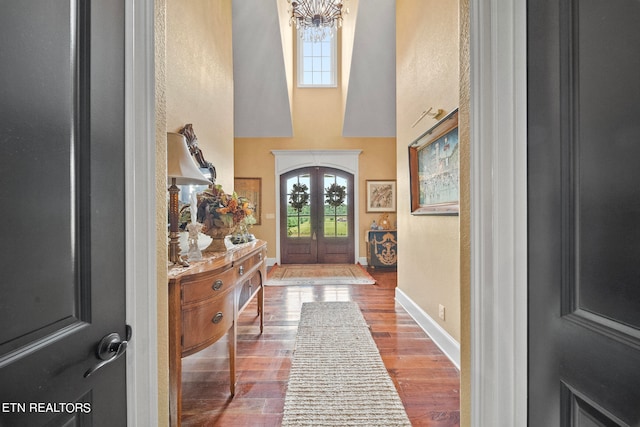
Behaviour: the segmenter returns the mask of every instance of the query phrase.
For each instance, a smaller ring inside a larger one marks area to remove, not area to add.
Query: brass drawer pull
[[[222,312],[218,312],[214,317],[212,320],[212,321],[214,324],[218,324],[223,318],[223,314]]]
[[[217,279],[212,286],[212,289],[215,291],[219,290],[223,285],[223,281],[219,279]]]
[[[263,257],[262,253],[259,253],[258,256],[259,260],[261,261]]]
[[[242,264],[239,268],[239,274],[242,275],[244,274],[244,267]]]

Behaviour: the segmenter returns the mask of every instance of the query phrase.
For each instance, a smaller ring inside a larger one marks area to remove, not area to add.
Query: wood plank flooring
[[[394,299],[396,282],[396,272],[368,269],[369,273],[377,280],[377,285],[329,286],[289,286],[267,287],[265,291],[265,332],[260,336],[255,298],[238,318],[237,385],[235,398],[230,397],[226,338],[206,349],[183,360],[183,426],[227,426],[238,427],[279,426],[281,422],[286,388],[302,302],[315,301],[358,301],[389,373],[394,382],[413,426],[459,426],[459,371]]]

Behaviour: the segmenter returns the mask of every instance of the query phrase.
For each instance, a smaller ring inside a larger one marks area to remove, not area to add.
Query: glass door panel
[[[349,237],[349,225],[348,206],[349,194],[347,194],[347,179],[331,174],[324,174],[324,189],[322,197],[324,201],[323,206],[323,218],[324,232],[323,236],[326,238],[345,237]]]
[[[289,238],[311,237],[312,233],[311,228],[311,207],[309,203],[309,190],[311,183],[311,179],[309,174],[303,174],[291,177],[286,180],[286,189],[287,209],[286,213],[287,223],[286,233]]]

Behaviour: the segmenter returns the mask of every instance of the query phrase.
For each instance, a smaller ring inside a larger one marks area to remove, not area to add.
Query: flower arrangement
[[[239,196],[234,192],[231,194],[226,194],[220,185],[215,185],[198,195],[197,220],[204,225],[203,233],[212,228],[230,228],[232,229],[241,224],[252,224],[253,212],[253,207],[251,203],[248,199]]]
[[[202,232],[212,238],[212,242],[203,252],[224,252],[227,248],[224,240],[226,235],[233,234],[235,230],[239,228],[243,229],[255,223],[253,215],[253,207],[251,203],[248,199],[239,196],[234,192],[231,194],[226,194],[220,185],[216,185],[199,194],[197,198],[197,221],[203,224]]]

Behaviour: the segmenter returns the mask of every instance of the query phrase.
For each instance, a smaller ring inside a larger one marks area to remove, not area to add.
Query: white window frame
[[[305,84],[303,80],[304,74],[304,42],[300,37],[298,32],[305,30],[301,28],[298,29],[297,48],[297,83],[299,88],[333,88],[337,87],[337,41],[338,35],[334,34],[329,40],[331,44],[331,59],[332,63],[331,72],[331,84]]]

